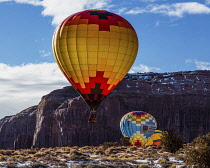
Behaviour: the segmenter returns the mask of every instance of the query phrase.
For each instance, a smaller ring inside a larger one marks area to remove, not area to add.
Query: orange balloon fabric
[[[53,37],[53,50],[56,61],[59,67],[67,79],[82,96],[92,109],[96,110],[100,102],[112,91],[128,72],[135,60],[138,49],[138,41],[136,33],[134,29],[129,22],[120,16],[104,10],[86,10],[70,16],[63,21],[57,28]]]

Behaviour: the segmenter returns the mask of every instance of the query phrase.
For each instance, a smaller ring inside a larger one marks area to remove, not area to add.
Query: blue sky
[[[210,69],[210,0],[128,0],[81,0],[77,1],[69,0],[0,0],[0,18],[1,22],[0,31],[0,92],[1,96],[0,100],[0,117],[17,113],[25,108],[38,103],[43,95],[55,89],[61,88],[69,84],[60,72],[53,57],[51,46],[51,41],[54,30],[59,23],[68,16],[74,13],[87,9],[104,9],[118,14],[127,19],[135,28],[139,38],[139,50],[137,58],[130,72],[169,72],[204,69]]]

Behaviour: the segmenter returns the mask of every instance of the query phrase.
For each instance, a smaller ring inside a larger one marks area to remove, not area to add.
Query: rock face
[[[148,73],[128,75],[125,78],[107,98],[102,102],[97,111],[97,124],[88,124],[89,110],[86,104],[74,89],[70,86],[54,91],[43,97],[40,103],[36,106],[31,107],[21,112],[14,116],[6,117],[0,120],[0,149],[6,149],[37,148],[45,147],[66,146],[74,146],[97,145],[110,141],[119,141],[122,136],[119,126],[120,121],[123,115],[131,111],[140,110],[150,113],[156,118],[158,125],[158,129],[163,130],[172,129],[183,136],[186,142],[190,142],[196,137],[210,132],[210,71],[190,71],[186,72],[166,73]]]

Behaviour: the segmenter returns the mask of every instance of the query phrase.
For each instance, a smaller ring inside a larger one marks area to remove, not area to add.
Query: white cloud
[[[126,12],[127,14],[131,14],[148,13],[163,14],[169,16],[179,17],[183,17],[186,14],[210,14],[210,8],[207,6],[206,6],[203,4],[195,2],[187,2],[183,3],[165,4],[157,5],[159,4],[151,4],[144,8],[139,8],[137,7],[131,10]]]
[[[45,95],[54,90],[61,88],[65,86],[70,85],[66,79],[60,71],[56,63],[29,64],[20,66],[11,66],[4,64],[0,63],[0,86],[1,90],[0,105],[1,112],[0,117],[1,118],[7,115],[11,115],[21,111],[22,110],[33,105],[37,105],[43,95]]]
[[[108,9],[110,6],[111,0],[99,0],[101,1],[95,0],[77,0],[79,1],[71,0],[0,0],[0,2],[5,2],[7,1],[25,4],[30,4],[36,6],[43,6],[44,8],[43,12],[42,10],[42,15],[45,16],[51,16],[53,17],[52,24],[56,25],[61,23],[66,17],[73,14],[86,9]]]
[[[190,59],[186,59],[185,62],[187,64],[195,64],[196,68],[199,70],[210,70],[210,62],[207,62],[199,61],[195,59],[194,60]]]
[[[206,0],[206,4],[209,5],[210,5],[210,0]]]
[[[187,64],[195,62],[191,59],[186,59],[185,62]]]
[[[39,52],[41,55],[41,57],[48,57],[52,55],[52,52],[47,52],[44,50],[39,50]]]
[[[171,10],[167,12],[169,16],[174,16],[181,17],[185,14],[210,14],[210,8],[202,4],[195,2],[191,2],[189,3],[177,3],[171,6]]]
[[[44,8],[44,9],[42,13],[45,16],[52,16],[53,18],[53,19],[52,23],[56,25],[57,24],[58,24],[64,19],[70,15],[86,9],[105,9],[109,7],[110,0],[99,0],[101,1],[95,0],[80,0],[76,2],[74,1],[76,0],[43,0],[42,5]]]
[[[142,64],[139,64],[139,66],[134,66],[130,69],[129,73],[143,72],[147,72],[158,71],[160,70],[160,68],[154,67],[150,67],[146,65]]]
[[[172,3],[173,4],[166,3],[158,4],[154,2],[156,2],[167,1],[165,0],[138,0],[141,1],[150,3],[152,4],[149,4],[145,7],[139,7],[135,5],[136,7],[132,9],[128,10],[126,5],[126,7],[122,5],[123,3],[119,5],[114,5],[114,1],[112,0],[80,0],[76,2],[74,1],[76,0],[1,0],[0,2],[12,1],[18,3],[29,4],[37,6],[41,6],[44,8],[42,12],[43,17],[44,16],[52,16],[52,24],[57,25],[67,17],[70,15],[86,9],[105,9],[109,10],[111,8],[118,13],[133,14],[148,13],[161,14],[169,16],[179,17],[183,17],[186,14],[210,14],[210,9],[207,5],[210,4],[210,0],[206,0],[206,5],[196,2],[192,2]]]
[[[127,8],[124,7],[116,10],[114,11],[118,14],[121,14],[126,12]]]
[[[196,59],[195,63],[196,67],[200,70],[210,70],[210,62],[206,62],[198,61]]]
[[[35,5],[33,6],[38,6],[42,4],[41,0],[1,0],[1,2],[6,2],[6,1],[10,2],[8,1],[12,2],[13,1],[17,3],[28,4]]]
[[[160,25],[160,21],[158,19],[155,23],[155,27],[158,27]]]
[[[152,2],[163,1],[167,1],[165,0],[140,0],[138,1],[147,2]]]
[[[135,8],[130,10],[125,13],[128,14],[134,14],[135,15],[136,14],[145,13],[148,11],[146,9],[142,9],[142,8],[137,7]]]

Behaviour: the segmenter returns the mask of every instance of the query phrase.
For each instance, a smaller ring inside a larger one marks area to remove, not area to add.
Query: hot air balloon
[[[156,145],[160,145],[162,142],[162,137],[161,139],[162,133],[163,132],[159,130],[155,130],[154,134],[151,136],[145,144],[146,145],[154,145],[152,144]]]
[[[56,29],[53,36],[53,41],[52,41],[54,57],[60,69],[67,79],[80,94],[89,106],[91,111],[89,122],[93,123],[96,122],[96,110],[105,97],[115,88],[128,72],[135,60],[138,49],[138,41],[136,33],[134,29],[130,23],[119,15],[103,10],[86,10],[72,15],[65,19]]]
[[[153,134],[157,127],[157,125],[156,121],[154,117],[148,113],[141,111],[133,111],[124,115],[121,120],[120,124],[120,128],[122,133],[124,137],[129,137],[130,139],[131,145],[136,146],[140,146],[144,145],[147,141]]]

